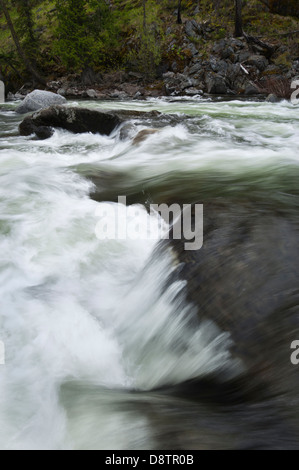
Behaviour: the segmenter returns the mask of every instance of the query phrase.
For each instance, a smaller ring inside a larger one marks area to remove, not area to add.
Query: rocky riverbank
[[[238,96],[250,96],[259,95],[266,96],[273,94],[280,98],[289,98],[291,93],[290,85],[293,80],[299,80],[299,57],[292,56],[287,47],[278,43],[267,43],[253,37],[248,36],[238,39],[232,38],[222,39],[211,44],[209,51],[202,53],[195,41],[200,39],[203,27],[194,20],[190,20],[185,23],[184,52],[188,51],[189,63],[183,67],[177,60],[171,63],[162,63],[157,70],[157,78],[150,82],[144,82],[144,75],[133,72],[118,71],[113,73],[99,74],[90,69],[86,69],[81,75],[74,75],[48,81],[47,86],[48,90],[59,94],[69,99],[91,99],[95,100],[112,99],[144,99],[148,97],[171,96],[199,96],[204,94]],[[26,83],[16,95],[10,93],[8,99],[20,99],[34,88],[31,83]]]

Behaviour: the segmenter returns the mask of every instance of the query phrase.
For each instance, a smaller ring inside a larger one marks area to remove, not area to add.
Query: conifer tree
[[[29,58],[21,44],[19,36],[14,25],[8,8],[5,0],[0,0],[0,9],[3,13],[5,17],[8,27],[10,31],[17,50],[17,52],[25,67],[30,74],[40,83],[44,85],[47,84],[43,78],[37,70]]]

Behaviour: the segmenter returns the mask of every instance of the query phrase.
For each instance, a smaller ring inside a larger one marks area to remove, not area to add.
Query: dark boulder
[[[54,130],[52,127],[46,126],[36,126],[32,121],[30,118],[26,118],[20,125],[19,127],[20,135],[25,136],[36,135],[36,137],[40,140],[44,140],[49,138],[54,134]]]
[[[251,376],[251,380],[244,383],[250,388],[254,382],[271,393],[279,393],[292,390],[297,394],[299,383],[298,370],[291,363],[291,342],[299,339],[299,291],[298,287],[299,267],[298,219],[295,213],[276,209],[261,203],[239,203],[226,201],[220,202],[212,201],[204,205],[204,245],[199,251],[185,251],[185,240],[171,240],[171,245],[180,264],[179,277],[187,281],[187,299],[197,307],[197,314],[200,321],[212,321],[222,331],[229,333],[233,342],[231,353],[243,362],[245,375]]]
[[[103,134],[104,135],[110,135],[123,121],[120,117],[113,113],[101,112],[83,108],[76,108],[60,106],[54,106],[36,113],[24,119],[19,128],[21,135],[30,135],[32,128],[46,127],[61,128],[74,133],[87,133],[87,132]]]

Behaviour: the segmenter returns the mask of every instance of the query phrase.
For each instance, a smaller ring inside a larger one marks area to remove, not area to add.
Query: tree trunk
[[[143,26],[144,34],[146,34],[147,30],[147,23],[146,6],[146,0],[143,0],[142,5],[143,3]]]
[[[235,37],[242,37],[243,35],[243,31],[242,12],[242,0],[235,0]]]
[[[181,12],[182,4],[182,0],[178,0],[178,11],[177,24],[182,24]]]
[[[23,62],[28,72],[40,83],[44,85],[46,85],[46,81],[42,78],[38,72],[31,63],[29,59],[27,57],[21,45],[17,34],[13,24],[8,10],[5,4],[5,0],[0,0],[0,7],[2,10],[5,16],[7,24],[9,28],[19,56]]]

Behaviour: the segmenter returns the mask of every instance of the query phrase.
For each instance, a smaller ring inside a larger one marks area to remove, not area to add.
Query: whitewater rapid
[[[195,327],[197,310],[185,300],[185,282],[177,279],[168,282],[169,277],[178,267],[171,250],[160,250],[156,237],[161,221],[157,215],[148,213],[142,205],[136,207],[140,225],[147,225],[150,217],[152,236],[146,240],[99,240],[96,235],[98,203],[89,197],[95,186],[85,175],[96,171],[104,175],[122,174],[114,189],[118,197],[122,190],[152,180],[184,177],[184,172],[198,174],[205,169],[217,168],[234,173],[248,168],[283,167],[298,164],[298,117],[290,104],[273,105],[258,103],[212,103],[208,101],[170,103],[161,99],[142,103],[84,103],[93,108],[157,109],[192,118],[191,122],[184,122],[185,118],[175,127],[168,126],[136,148],[129,139],[122,141],[117,131],[110,137],[89,134],[75,135],[59,130],[48,141],[35,141],[17,135],[18,119],[8,104],[0,110],[1,127],[0,132],[0,296],[1,302],[0,339],[5,345],[5,365],[0,366],[0,449],[146,448],[155,445],[155,427],[150,418],[136,406],[124,405],[129,401],[137,401],[139,395],[154,403],[157,398],[154,391],[213,373],[238,374],[243,367],[230,357],[231,338],[208,321]],[[264,113],[264,120],[258,117],[257,112]],[[118,208],[126,214],[125,206]]]

